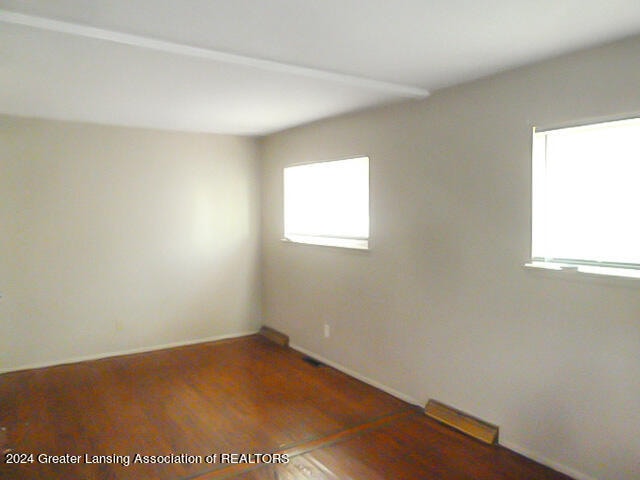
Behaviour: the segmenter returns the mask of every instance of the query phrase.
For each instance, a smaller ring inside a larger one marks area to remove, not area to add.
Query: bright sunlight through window
[[[291,166],[284,169],[284,239],[294,242],[362,249],[368,249],[369,227],[369,161],[368,156],[350,159]]]
[[[562,268],[576,268],[583,272],[620,274],[624,276],[640,276],[640,223],[637,218],[640,200],[640,119],[631,119],[562,129],[534,132],[533,137],[532,261]]]

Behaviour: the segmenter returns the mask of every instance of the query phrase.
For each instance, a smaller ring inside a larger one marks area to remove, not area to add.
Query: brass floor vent
[[[430,417],[440,422],[483,442],[489,444],[494,444],[498,443],[499,427],[486,422],[434,400],[430,399],[425,407],[425,414]]]
[[[273,342],[284,347],[289,347],[289,337],[286,335],[276,330],[266,326],[263,326],[260,331],[259,334],[263,336]]]

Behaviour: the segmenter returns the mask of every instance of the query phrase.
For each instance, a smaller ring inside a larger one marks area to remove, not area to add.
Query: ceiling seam
[[[0,22],[54,32],[98,40],[173,54],[204,59],[251,68],[349,85],[387,93],[400,97],[420,99],[429,96],[429,91],[419,87],[382,81],[346,74],[236,54],[148,37],[74,23],[57,20],[45,17],[29,15],[0,9]]]

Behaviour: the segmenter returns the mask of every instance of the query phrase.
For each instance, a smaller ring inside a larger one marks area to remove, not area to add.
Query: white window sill
[[[304,244],[308,245],[325,246],[349,249],[362,250],[369,250],[369,243],[367,239],[355,239],[331,237],[312,236],[300,235],[289,235],[282,239],[282,241],[288,243]]]
[[[604,278],[615,278],[640,282],[640,270],[624,268],[619,268],[584,265],[573,265],[553,263],[549,262],[532,261],[524,265],[524,268],[557,273],[564,276],[588,276]]]

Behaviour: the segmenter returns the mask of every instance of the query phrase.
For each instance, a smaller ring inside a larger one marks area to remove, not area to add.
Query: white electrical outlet
[[[325,338],[329,338],[330,336],[330,325],[328,324],[324,324],[324,336]]]

